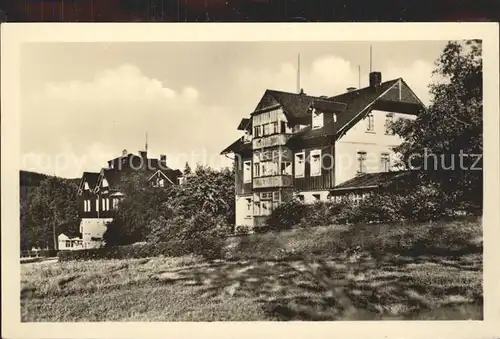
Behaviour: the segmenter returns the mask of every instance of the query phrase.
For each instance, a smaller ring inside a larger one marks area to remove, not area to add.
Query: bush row
[[[218,226],[218,220],[201,215],[196,215],[190,218],[178,217],[170,219],[161,218],[154,221],[154,225],[151,226],[153,231],[150,242],[138,243],[130,245],[113,246],[91,249],[68,251],[63,251],[58,254],[59,261],[80,260],[115,259],[121,259],[140,258],[160,256],[178,257],[192,254],[202,256],[209,259],[221,258],[224,245],[225,235],[223,227]]]
[[[191,242],[174,241],[145,243],[113,247],[70,251],[60,251],[58,255],[60,261],[107,259],[125,259],[161,256],[175,257],[195,253],[211,259],[242,260],[292,260],[310,256],[331,256],[355,249],[371,253],[375,257],[391,254],[398,254],[406,256],[432,255],[451,256],[482,252],[482,231],[481,220],[477,218],[463,218],[462,220],[418,223],[381,224],[377,225],[369,224],[343,225],[295,229],[288,231],[250,234],[227,238],[224,243],[220,236],[209,241],[205,239]]]
[[[405,256],[435,255],[442,256],[451,256],[482,252],[482,231],[481,220],[475,217],[460,220],[418,223],[406,222],[395,224],[362,224],[293,229],[288,231],[276,232],[272,231],[264,234],[252,234],[231,238],[225,254],[225,259],[240,260],[256,259],[261,260],[283,260],[300,258],[308,256],[330,256],[357,249],[369,253],[375,257],[379,257],[388,254],[397,254]]]
[[[22,251],[21,254],[22,257],[37,257],[35,256],[42,257],[56,257],[58,254],[58,250],[50,249],[47,250],[43,249],[42,250],[34,251]]]
[[[270,230],[285,230],[297,227],[310,227],[337,224],[337,225],[366,223],[370,224],[389,223],[399,223],[404,221],[417,222],[425,222],[434,220],[455,219],[458,213],[467,214],[467,209],[458,210],[457,206],[451,207],[446,204],[446,200],[434,187],[419,187],[414,194],[403,195],[384,193],[372,194],[357,204],[347,198],[340,202],[319,202],[312,204],[305,204],[295,199],[282,204],[274,209],[267,221]]]
[[[171,243],[139,243],[141,244],[126,245],[122,246],[108,247],[67,251],[60,251],[58,254],[59,261],[86,260],[113,259],[123,259],[142,258],[160,256],[169,256],[174,257],[183,255],[183,250]]]

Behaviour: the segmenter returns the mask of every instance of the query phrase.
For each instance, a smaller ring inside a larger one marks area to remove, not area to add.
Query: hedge
[[[59,251],[57,250],[51,249],[45,250],[47,249],[41,249],[43,250],[33,251],[22,251],[21,253],[21,257],[55,257],[57,256]]]
[[[160,256],[178,257],[186,254],[184,248],[174,243],[140,243],[142,244],[137,244],[121,246],[77,250],[67,251],[60,251],[58,254],[58,259],[60,262],[77,260],[88,260],[111,259],[123,259],[142,258]]]

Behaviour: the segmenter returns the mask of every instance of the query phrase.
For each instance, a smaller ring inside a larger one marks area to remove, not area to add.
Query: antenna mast
[[[300,85],[300,54],[298,54],[298,59],[297,76],[297,93],[300,93],[301,90]]]
[[[370,43],[370,67],[369,69],[371,74],[372,70],[372,46]]]
[[[362,88],[361,87],[361,76],[360,65],[358,65],[358,89]]]

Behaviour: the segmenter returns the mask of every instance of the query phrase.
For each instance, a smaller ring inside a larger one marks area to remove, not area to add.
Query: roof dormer
[[[324,113],[314,108],[312,110],[312,129],[318,129],[324,126]]]

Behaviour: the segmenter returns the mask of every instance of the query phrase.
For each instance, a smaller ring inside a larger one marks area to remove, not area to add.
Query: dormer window
[[[324,121],[324,116],[322,112],[318,112],[317,110],[313,109],[312,116],[312,129],[317,129],[323,127]]]

